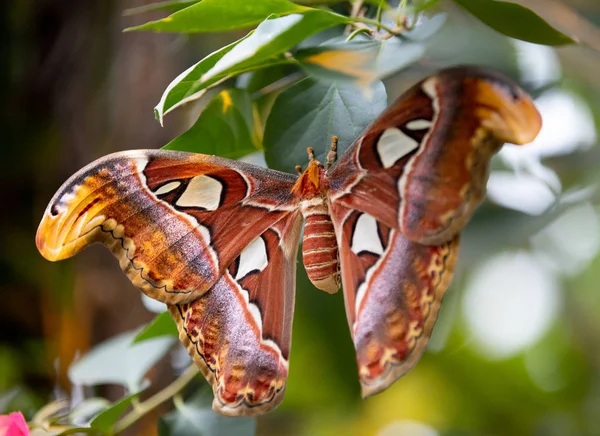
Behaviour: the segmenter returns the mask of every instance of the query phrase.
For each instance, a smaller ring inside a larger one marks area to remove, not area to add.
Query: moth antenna
[[[307,150],[309,161],[311,161],[315,160],[315,158],[314,151],[312,147],[308,147]]]
[[[326,160],[327,168],[330,168],[336,160],[337,158],[337,149],[338,137],[336,136],[332,136],[330,150],[327,155]]]
[[[298,175],[302,175],[302,169],[300,165],[297,165],[296,164],[295,169],[298,174]]]

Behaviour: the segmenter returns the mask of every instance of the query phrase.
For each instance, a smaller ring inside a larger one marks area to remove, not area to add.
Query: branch
[[[114,426],[114,433],[116,434],[121,432],[132,425],[140,419],[146,414],[164,402],[172,398],[179,392],[198,374],[199,370],[195,364],[192,364],[176,379],[170,384],[160,391],[143,402],[139,403],[133,410],[118,421]]]

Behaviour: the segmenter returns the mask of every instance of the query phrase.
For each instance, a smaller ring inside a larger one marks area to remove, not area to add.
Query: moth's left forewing
[[[149,296],[168,304],[190,302],[210,288],[246,246],[274,224],[296,210],[298,201],[291,192],[294,176],[218,157],[162,150],[136,150],[112,154],[93,162],[69,178],[57,192],[45,212],[36,236],[37,249],[49,260],[60,260],[71,256],[92,243],[100,242],[109,247],[119,260],[121,267],[135,285]]]
[[[420,358],[427,344],[436,320],[443,298],[452,278],[458,251],[458,236],[449,242],[433,246],[426,246],[410,241],[399,232],[378,221],[371,215],[333,203],[330,207],[339,245],[343,285],[347,316],[351,333],[356,350],[359,375],[363,396],[373,395],[385,389],[414,366]]]
[[[202,296],[191,303],[170,306],[169,310],[179,328],[180,336],[190,355],[213,387],[214,394],[213,409],[224,415],[233,416],[262,414],[276,407],[283,398],[288,371],[295,289],[296,258],[301,228],[301,215],[294,212],[258,237],[245,249],[213,287]]]

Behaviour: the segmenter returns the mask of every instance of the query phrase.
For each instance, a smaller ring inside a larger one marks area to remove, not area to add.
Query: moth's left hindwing
[[[288,372],[295,290],[296,258],[302,221],[300,213],[296,212],[277,222],[242,251],[240,255],[211,289],[198,299],[190,303],[170,306],[169,310],[178,325],[181,339],[195,362],[213,387],[214,394],[213,409],[225,415],[233,416],[265,413],[278,405],[283,397]]]

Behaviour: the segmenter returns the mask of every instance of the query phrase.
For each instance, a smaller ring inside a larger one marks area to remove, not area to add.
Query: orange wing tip
[[[478,111],[484,127],[492,132],[496,137],[502,141],[520,145],[526,144],[533,141],[540,132],[542,125],[542,118],[533,101],[525,92],[519,89],[516,95],[509,95],[505,89],[496,84],[485,81],[478,81],[477,98],[482,104]]]
[[[68,243],[66,243],[58,228],[51,222],[48,221],[51,219],[45,216],[40,225],[36,234],[36,246],[41,255],[46,259],[53,262],[66,259],[71,257],[87,244],[86,239],[77,239]]]

